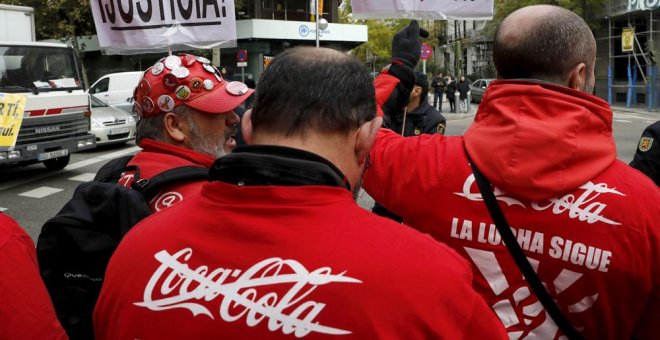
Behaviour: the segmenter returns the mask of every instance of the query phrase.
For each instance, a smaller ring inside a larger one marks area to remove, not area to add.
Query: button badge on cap
[[[150,113],[154,111],[155,105],[154,107],[154,103],[150,97],[144,97],[142,100],[142,109],[146,112]]]
[[[190,88],[188,86],[182,85],[178,87],[175,92],[176,96],[179,100],[185,100],[190,96],[191,92]]]
[[[161,95],[158,99],[158,108],[162,110],[164,112],[168,112],[172,111],[175,105],[174,100],[173,98],[168,95]]]
[[[210,60],[204,57],[198,56],[196,58],[198,62],[205,64],[210,64]]]
[[[216,71],[216,70],[212,65],[208,64],[203,64],[203,68],[208,72],[211,73],[215,73]]]
[[[138,115],[138,116],[142,116],[143,114],[143,110],[140,104],[136,102],[135,101],[133,107],[132,112]]]
[[[182,64],[181,59],[180,57],[176,56],[168,56],[165,60],[165,65],[168,69],[172,70]]]
[[[151,71],[152,75],[156,76],[163,72],[163,71],[165,67],[162,62],[157,62],[151,69]]]
[[[193,65],[197,60],[194,55],[188,54],[182,54],[183,58],[183,62],[186,67],[189,67]]]
[[[178,66],[173,69],[171,73],[175,75],[178,78],[182,79],[187,77],[190,73],[189,69],[185,67],[181,66]]]
[[[150,94],[151,90],[151,86],[149,82],[145,79],[141,79],[138,85],[138,93],[143,96],[147,96]]]
[[[214,85],[213,81],[210,79],[206,79],[203,81],[204,87],[205,89],[210,91],[211,90],[213,89]]]
[[[204,86],[203,81],[199,78],[193,78],[190,82],[190,87],[191,91],[196,93],[201,92],[201,91]]]
[[[234,95],[235,96],[239,96],[247,93],[248,89],[247,85],[241,82],[235,81],[231,81],[233,82],[229,82],[226,86],[226,91],[230,94]]]
[[[178,84],[177,78],[174,74],[168,73],[169,74],[165,74],[162,80],[163,86],[169,91],[173,91],[177,88]]]
[[[220,74],[219,73],[215,73],[215,76],[218,81],[218,82],[222,83],[224,80]]]

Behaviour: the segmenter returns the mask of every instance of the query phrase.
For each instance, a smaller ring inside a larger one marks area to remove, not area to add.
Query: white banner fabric
[[[101,49],[107,54],[132,54],[196,48],[229,47],[236,47],[236,25],[233,0],[90,0],[91,7]]]
[[[353,17],[357,19],[377,19],[400,18],[445,20],[449,19],[472,20],[492,20],[494,12],[494,0],[352,0]]]

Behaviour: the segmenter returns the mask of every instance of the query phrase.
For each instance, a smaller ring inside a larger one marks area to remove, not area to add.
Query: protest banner
[[[25,95],[2,93],[0,93],[0,150],[12,150],[15,145],[22,122],[26,99]]]
[[[353,17],[357,19],[376,19],[399,18],[442,20],[452,19],[471,20],[492,20],[494,12],[494,0],[439,0],[435,1],[413,0],[392,0],[388,1],[376,0],[352,0]]]
[[[90,3],[101,49],[107,54],[131,54],[197,48],[236,47],[236,26],[233,0],[172,0],[168,1],[158,0],[92,0]]]

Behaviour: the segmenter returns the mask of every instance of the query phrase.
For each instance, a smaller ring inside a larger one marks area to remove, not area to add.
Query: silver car
[[[470,85],[471,98],[472,102],[478,103],[481,102],[483,95],[490,83],[493,79],[479,79],[475,81]]]
[[[92,111],[91,120],[92,132],[96,137],[96,145],[120,143],[124,143],[135,138],[136,130],[136,121],[132,114],[122,110],[109,106],[102,101],[91,95]]]

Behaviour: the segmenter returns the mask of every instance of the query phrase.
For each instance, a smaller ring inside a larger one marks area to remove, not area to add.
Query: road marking
[[[19,181],[14,181],[3,186],[0,186],[0,191],[2,191],[33,182],[58,175],[74,170],[97,163],[102,162],[139,151],[141,148],[136,146],[108,154],[102,155],[92,158],[68,165],[67,167],[59,171],[48,172]]]
[[[614,121],[624,123],[630,123],[633,121],[628,120],[616,119],[614,119]]]
[[[63,191],[63,189],[55,188],[44,186],[30,191],[19,194],[19,196],[29,197],[34,198],[41,198],[54,194],[58,192]]]
[[[85,173],[69,178],[68,179],[68,180],[75,181],[84,182],[88,182],[93,180],[96,174],[92,173]]]

